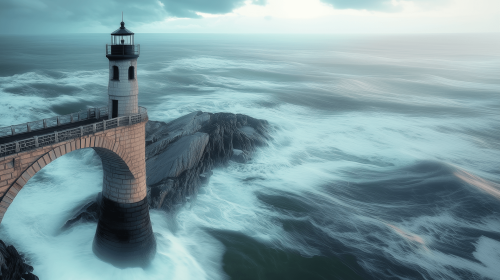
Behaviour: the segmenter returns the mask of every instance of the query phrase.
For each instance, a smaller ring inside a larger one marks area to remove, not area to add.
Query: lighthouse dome
[[[130,35],[134,35],[134,33],[126,28],[125,29],[125,24],[122,20],[121,25],[121,27],[116,30],[115,31],[111,33],[111,35],[116,36]]]

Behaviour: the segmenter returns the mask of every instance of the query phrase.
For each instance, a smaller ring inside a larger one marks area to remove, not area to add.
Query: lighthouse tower
[[[140,53],[140,45],[134,45],[134,33],[126,28],[122,18],[121,26],[111,34],[111,44],[106,46],[106,56],[109,60],[108,106],[109,117],[113,118],[130,115],[138,113],[138,93],[137,70],[137,59]]]
[[[122,138],[118,132],[115,136],[120,140],[111,150],[102,148],[94,148],[103,163],[103,192],[99,199],[99,218],[93,245],[93,251],[101,259],[118,267],[146,267],[156,255],[156,243],[149,214],[149,207],[147,199],[145,151],[145,121],[123,127]],[[139,55],[139,45],[134,45],[134,33],[126,29],[122,18],[121,27],[111,34],[111,45],[106,45],[106,56],[109,60],[109,67],[110,73],[108,91],[109,100],[108,105],[110,119],[118,118],[130,122],[133,115],[137,116],[139,112],[138,101],[138,87],[136,75],[137,59]],[[120,153],[117,147],[120,145],[127,148]],[[125,161],[123,154],[128,155]]]

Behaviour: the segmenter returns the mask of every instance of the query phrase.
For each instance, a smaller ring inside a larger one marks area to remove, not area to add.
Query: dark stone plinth
[[[154,257],[156,253],[156,242],[153,233],[149,213],[149,208],[147,198],[141,201],[136,203],[127,204],[115,202],[104,197],[99,201],[100,211],[100,215],[93,244],[93,250],[96,255],[104,261],[112,264],[117,267],[123,268],[128,267],[144,267],[148,265]]]

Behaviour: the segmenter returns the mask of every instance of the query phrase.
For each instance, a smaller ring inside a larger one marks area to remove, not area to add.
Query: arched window
[[[113,66],[113,80],[119,80],[119,68],[117,66]]]
[[[128,78],[131,79],[135,79],[135,70],[133,66],[130,66],[128,70]]]

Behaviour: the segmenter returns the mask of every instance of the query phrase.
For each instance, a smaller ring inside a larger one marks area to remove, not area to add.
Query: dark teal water
[[[26,253],[40,279],[496,279],[500,273],[500,140],[500,38],[496,34],[339,36],[325,35],[136,34],[136,42],[141,44],[138,72],[140,105],[148,108],[150,119],[168,121],[195,110],[242,113],[270,121],[273,139],[268,146],[259,150],[249,164],[230,163],[228,167],[216,170],[209,184],[174,214],[150,210],[158,244],[158,254],[150,268],[120,270],[99,261],[90,251],[96,224],[81,224],[62,234],[58,230],[78,204],[100,191],[102,173],[99,161],[91,151],[77,151],[57,160],[35,176],[17,197],[0,226],[0,236]],[[84,34],[80,35],[0,36],[0,127],[106,104],[108,68],[104,45],[110,40],[108,34]]]

